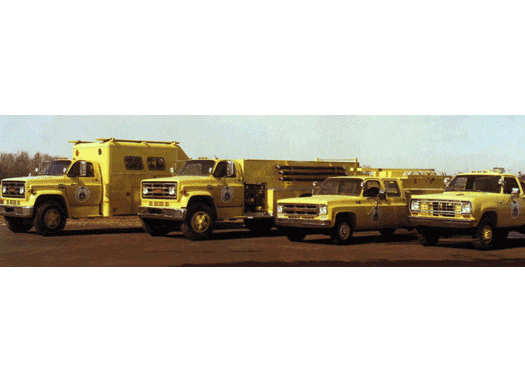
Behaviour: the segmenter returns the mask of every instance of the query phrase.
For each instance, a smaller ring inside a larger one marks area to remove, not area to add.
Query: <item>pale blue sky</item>
[[[376,167],[417,167],[432,168],[449,173],[467,170],[479,170],[502,166],[514,172],[525,171],[525,158],[523,154],[522,143],[525,137],[525,116],[0,116],[0,152],[14,152],[22,150],[70,157],[72,144],[68,140],[93,140],[97,138],[112,137],[124,139],[155,140],[177,140],[190,157],[217,156],[222,158],[285,159],[301,160],[358,158],[361,164]]]

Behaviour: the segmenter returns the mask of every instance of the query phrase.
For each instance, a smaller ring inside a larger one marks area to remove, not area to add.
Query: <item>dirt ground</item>
[[[495,250],[481,252],[474,249],[469,237],[456,237],[440,240],[436,247],[424,247],[420,245],[416,232],[399,229],[393,237],[385,239],[376,232],[356,233],[351,244],[346,246],[333,245],[328,237],[321,235],[307,236],[304,242],[292,243],[276,228],[263,237],[252,234],[238,222],[219,224],[211,240],[195,242],[187,240],[180,232],[174,232],[165,237],[151,237],[142,229],[140,220],[136,217],[69,220],[63,233],[54,237],[42,237],[32,230],[28,233],[16,234],[9,231],[2,220],[0,224],[0,266],[116,266],[120,267],[137,266],[145,267],[158,266],[372,266],[525,266],[525,235],[514,233]]]

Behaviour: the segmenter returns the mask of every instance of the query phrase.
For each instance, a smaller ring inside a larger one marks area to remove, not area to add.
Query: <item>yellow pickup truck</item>
[[[379,230],[382,235],[392,235],[397,228],[410,228],[408,206],[411,195],[410,190],[404,188],[403,183],[417,185],[416,193],[443,191],[445,175],[440,175],[431,170],[423,173],[411,173],[401,178],[393,178],[365,176],[331,177],[323,182],[312,197],[301,197],[278,200],[275,221],[276,226],[284,230],[289,240],[295,242],[301,241],[309,234],[322,234],[329,235],[335,244],[346,244],[350,242],[354,231]]]
[[[435,245],[441,237],[449,237],[455,235],[472,235],[475,248],[482,250],[490,249],[499,241],[505,239],[510,231],[515,230],[525,234],[525,195],[521,184],[516,176],[499,169],[464,173],[455,176],[442,194],[414,196],[411,201],[410,210],[410,223],[418,227],[423,245]]]

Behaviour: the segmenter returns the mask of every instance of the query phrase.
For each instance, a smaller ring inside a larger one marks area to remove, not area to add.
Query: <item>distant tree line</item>
[[[43,169],[44,163],[50,161],[56,157],[46,154],[36,153],[31,157],[28,152],[24,151],[14,153],[0,153],[0,180],[6,178],[28,176],[29,172],[35,175],[35,168]]]

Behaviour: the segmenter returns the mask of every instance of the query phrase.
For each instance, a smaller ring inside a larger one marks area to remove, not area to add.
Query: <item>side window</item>
[[[227,162],[223,161],[218,163],[214,172],[213,176],[217,178],[221,178],[226,176],[227,174]]]
[[[158,170],[160,171],[165,170],[165,162],[163,158],[161,157],[148,157],[147,160],[147,165],[149,170]]]
[[[401,194],[397,181],[386,181],[384,182],[386,189],[387,195],[391,197],[399,197]]]
[[[141,157],[139,156],[127,156],[124,158],[125,164],[125,168],[128,170],[143,170],[144,168],[143,161]]]
[[[80,169],[81,161],[76,161],[71,167],[68,173],[68,177],[80,177],[81,173],[80,174]],[[94,167],[92,163],[90,162],[86,162],[86,173],[84,177],[94,177]]]
[[[504,193],[507,194],[511,194],[513,188],[519,188],[517,181],[513,178],[511,177],[507,177],[505,178],[504,189]]]
[[[378,197],[381,186],[379,182],[375,180],[370,180],[365,183],[365,185],[363,195],[365,197]]]

